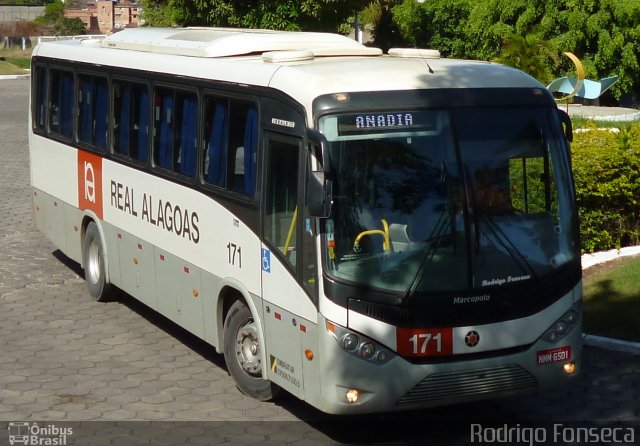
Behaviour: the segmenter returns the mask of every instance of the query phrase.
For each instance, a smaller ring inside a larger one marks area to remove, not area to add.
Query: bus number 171
[[[419,328],[397,328],[397,350],[402,356],[418,357],[449,356],[453,354],[452,341],[452,328],[425,329]]]
[[[228,252],[228,261],[232,266],[236,266],[236,262],[239,268],[243,267],[242,266],[241,251],[241,247],[235,244],[230,242],[227,246]]]

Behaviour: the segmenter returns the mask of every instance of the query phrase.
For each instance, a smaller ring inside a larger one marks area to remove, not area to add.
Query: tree
[[[274,29],[282,30],[337,31],[354,16],[355,12],[363,8],[369,1],[363,0],[269,0],[254,2],[246,0],[142,0],[143,12],[146,23],[152,26],[173,26],[200,25]]]
[[[65,4],[60,0],[56,0],[45,6],[44,14],[36,19],[35,22],[50,29],[55,35],[72,35],[85,34],[86,30],[84,24],[81,19],[77,18],[71,19],[64,16]]]
[[[378,47],[385,51],[393,47],[405,47],[410,45],[409,40],[398,26],[394,19],[392,10],[403,2],[396,0],[373,0],[361,13],[361,22],[372,27],[373,46]]]
[[[558,66],[554,54],[570,51],[582,60],[587,78],[594,79],[617,75],[620,79],[610,90],[618,97],[627,91],[640,97],[640,0],[426,0],[420,4],[417,0],[402,0],[392,9],[393,21],[405,40],[413,46],[439,49],[443,55],[482,60],[498,60],[518,67],[542,81],[555,77],[574,74],[574,67],[569,59],[561,58]]]
[[[465,26],[471,11],[471,3],[467,0],[431,0],[420,3],[412,0],[402,2],[393,8],[393,20],[411,46],[438,49],[443,56],[463,58],[467,55]]]
[[[514,33],[509,34],[505,39],[503,49],[496,61],[503,64],[512,66],[521,70],[527,73],[541,82],[547,84],[554,80],[553,68],[559,64],[559,60],[558,53],[550,42],[544,39],[539,34],[531,32],[525,35],[524,37]]]
[[[611,88],[616,97],[625,92],[633,91],[636,95],[640,95],[640,66],[638,62],[640,54],[640,0],[627,0],[623,2],[610,0],[480,0],[473,9],[469,19],[467,41],[476,43],[470,50],[468,56],[488,60],[498,57],[503,43],[510,35],[516,34],[524,38],[530,33],[535,33],[537,39],[548,42],[560,52],[571,51],[580,58],[585,68],[587,78],[597,79],[614,75],[619,76],[619,81]],[[571,61],[562,59],[561,64],[553,75],[557,77],[575,74]]]

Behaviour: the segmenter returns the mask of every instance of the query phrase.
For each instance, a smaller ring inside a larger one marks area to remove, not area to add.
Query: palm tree
[[[540,34],[532,32],[523,36],[513,33],[506,36],[501,54],[496,60],[496,62],[515,67],[527,73],[541,82],[547,85],[553,78],[552,65],[556,67],[559,63],[559,58],[558,53],[551,43],[543,39]]]

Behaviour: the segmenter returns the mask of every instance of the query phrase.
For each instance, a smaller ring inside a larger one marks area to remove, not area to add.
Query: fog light
[[[359,391],[356,389],[351,389],[346,392],[346,398],[348,402],[352,404],[357,402],[359,398]]]
[[[564,372],[569,375],[574,374],[576,371],[576,365],[574,362],[570,362],[563,365]]]

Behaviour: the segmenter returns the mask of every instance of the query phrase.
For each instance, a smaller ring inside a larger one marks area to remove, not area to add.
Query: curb
[[[636,342],[626,341],[610,338],[593,335],[583,334],[583,344],[587,346],[600,348],[620,352],[636,354],[640,355],[640,342]]]
[[[26,74],[22,75],[0,75],[0,80],[8,80],[23,79],[30,78],[31,75],[29,74]]]

